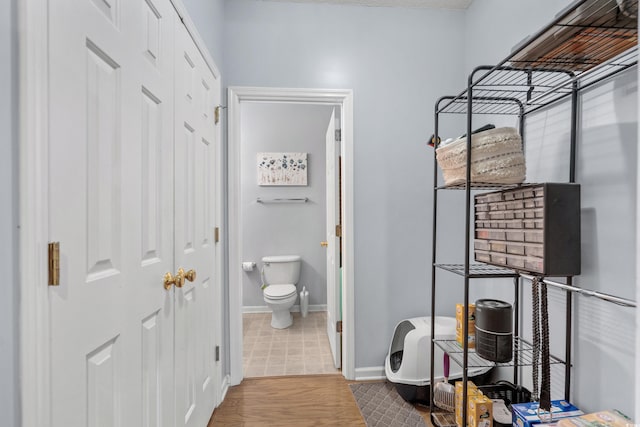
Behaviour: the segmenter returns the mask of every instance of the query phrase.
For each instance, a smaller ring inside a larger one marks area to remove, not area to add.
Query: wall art
[[[257,159],[258,185],[263,186],[307,186],[307,153],[257,153]]]

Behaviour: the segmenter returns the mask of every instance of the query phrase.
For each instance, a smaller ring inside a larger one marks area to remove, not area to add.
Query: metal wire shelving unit
[[[527,115],[561,102],[569,102],[571,106],[570,131],[570,158],[568,182],[575,183],[578,110],[578,92],[637,65],[637,0],[577,0],[558,14],[554,20],[535,34],[522,42],[503,60],[496,65],[476,67],[470,74],[465,89],[455,95],[441,97],[435,104],[435,130],[433,140],[437,149],[439,140],[439,117],[443,114],[466,114],[466,135],[472,135],[474,115],[504,115],[517,116],[520,134],[525,145],[524,125]],[[471,138],[467,138],[467,154],[466,183],[454,186],[438,185],[438,165],[434,155],[432,270],[431,316],[436,316],[436,271],[440,270],[464,277],[464,342],[462,347],[455,341],[431,340],[431,385],[434,381],[434,350],[436,345],[450,354],[452,359],[463,367],[463,385],[462,420],[467,419],[467,368],[478,366],[513,366],[513,383],[518,384],[518,367],[532,365],[532,345],[520,337],[519,312],[521,279],[531,279],[526,273],[469,261],[471,228],[471,194],[477,190],[492,190],[518,187],[471,182]],[[508,364],[495,364],[484,360],[468,348],[467,333],[470,280],[479,278],[512,278],[514,287],[514,360]],[[464,262],[459,264],[438,263],[436,249],[438,205],[438,192],[456,190],[464,192],[466,204]],[[570,275],[563,283],[545,280],[547,284],[565,291],[565,353],[562,358],[551,356],[551,364],[564,364],[565,375],[564,394],[568,401],[571,388],[571,368],[572,300],[574,293],[590,296],[627,307],[636,307],[635,301],[574,287]],[[432,423],[439,426],[451,425],[452,416],[435,411],[432,393],[430,406]],[[435,337],[435,322],[431,323],[431,336]]]

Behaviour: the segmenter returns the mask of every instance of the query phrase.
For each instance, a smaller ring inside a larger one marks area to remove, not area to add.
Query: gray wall
[[[435,100],[445,92],[458,91],[463,77],[463,32],[459,31],[465,12],[317,4],[290,4],[277,2],[230,0],[225,3],[225,31],[224,73],[228,86],[350,88],[354,89],[355,217],[355,368],[382,367],[395,323],[405,318],[428,314],[429,290],[430,231],[432,155],[425,142],[433,131],[433,107]]]
[[[579,103],[581,112],[577,164],[577,181],[581,183],[582,227],[582,274],[574,280],[579,286],[633,299],[636,292],[636,232],[637,168],[637,74],[634,70],[583,92]],[[633,326],[636,322],[634,310],[587,298],[576,296],[574,310],[572,401],[586,412],[615,407],[636,419],[633,391],[637,375],[634,367]],[[543,25],[569,2],[555,0],[542,9],[537,2],[505,2],[497,0],[475,0],[466,17],[470,29],[466,39],[467,70],[480,63],[492,63],[504,58],[514,44]],[[527,148],[527,178],[528,182],[567,181],[568,177],[570,105],[565,103],[528,117],[526,126]],[[552,352],[562,356],[564,352],[564,320],[565,300],[563,292],[549,291]],[[525,336],[530,336],[530,286],[523,286],[523,315]],[[561,369],[553,369],[552,391],[557,399],[563,395],[563,377]],[[503,293],[504,298],[509,299],[512,293]]]
[[[12,426],[19,426],[19,389],[18,382],[19,374],[18,351],[19,347],[18,334],[18,296],[19,292],[18,279],[18,238],[17,233],[18,211],[18,99],[17,95],[18,87],[17,28],[16,1],[5,1],[0,4],[0,94],[0,184],[0,196],[3,202],[0,207],[0,269],[5,279],[0,282],[1,297],[0,305],[0,410],[3,425]]]
[[[241,139],[242,201],[243,261],[253,261],[259,265],[253,272],[244,272],[243,295],[243,306],[266,307],[261,288],[260,268],[262,256],[296,254],[302,257],[301,277],[297,287],[300,291],[304,285],[309,292],[309,304],[326,304],[326,249],[318,244],[326,239],[325,224],[326,218],[325,135],[333,108],[328,106],[292,104],[247,103],[241,105]],[[257,186],[256,155],[260,152],[307,152],[308,186]],[[309,202],[304,204],[262,204],[255,202],[258,197],[263,199],[276,198],[309,198]]]
[[[222,71],[223,51],[223,37],[222,37],[224,17],[224,0],[182,0],[187,10],[199,33],[206,45],[220,71]]]

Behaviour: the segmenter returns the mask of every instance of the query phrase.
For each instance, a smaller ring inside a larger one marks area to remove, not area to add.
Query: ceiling
[[[473,0],[270,0],[273,1],[278,1],[304,3],[321,3],[344,4],[367,6],[392,7],[426,8],[447,9],[467,9]]]

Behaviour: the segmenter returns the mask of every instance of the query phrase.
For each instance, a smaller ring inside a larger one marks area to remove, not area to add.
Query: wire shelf
[[[632,17],[637,13],[638,6],[637,1],[624,2],[626,6],[618,6],[618,2],[598,0],[583,0],[573,4],[559,15],[554,22],[516,46],[510,55],[497,65],[477,67],[471,77],[469,87],[456,96],[438,102],[437,113],[466,114],[468,109],[468,95],[472,98],[471,113],[478,114],[516,115],[529,113],[559,101],[570,95],[575,87],[582,89],[637,65],[637,19]]]
[[[500,184],[477,182],[472,182],[469,187],[473,190],[499,190],[516,188],[524,186],[531,185],[526,183],[516,184]],[[436,187],[436,190],[466,190],[466,186],[465,182],[460,184],[450,185],[444,185]]]
[[[513,357],[512,361],[505,363],[498,363],[484,359],[478,355],[474,349],[469,349],[468,354],[468,367],[491,367],[495,366],[502,367],[514,366],[517,362],[517,366],[532,366],[536,360],[532,344],[528,341],[519,337],[514,337],[513,344]],[[462,346],[455,340],[441,340],[433,339],[434,343],[444,351],[449,354],[450,358],[460,366],[464,366],[463,361],[464,352]],[[550,354],[550,364],[565,364],[564,360]],[[541,351],[538,353],[537,362],[539,365],[541,358]]]
[[[505,268],[479,263],[469,265],[469,278],[486,278],[519,277],[518,273],[512,270]],[[465,268],[464,264],[435,264],[436,267],[461,276],[465,276]]]

